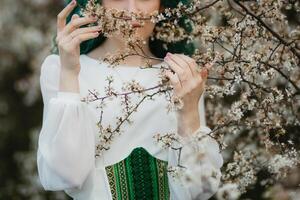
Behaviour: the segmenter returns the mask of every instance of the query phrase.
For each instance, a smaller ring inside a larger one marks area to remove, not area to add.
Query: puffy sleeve
[[[88,175],[95,164],[95,159],[94,155],[95,149],[95,128],[89,109],[85,103],[80,100],[80,93],[59,91],[60,63],[58,55],[49,55],[44,61],[41,67],[40,80],[40,85],[44,106],[42,127],[39,134],[37,156],[37,168],[40,181],[45,190],[55,191],[76,188],[81,188]]]
[[[206,200],[213,196],[218,189],[221,177],[221,168],[223,164],[223,158],[219,150],[219,145],[217,141],[208,135],[212,130],[208,127],[206,125],[203,94],[199,101],[200,127],[196,132],[187,137],[178,135],[181,142],[179,147],[182,147],[180,152],[177,147],[169,148],[169,155],[168,159],[170,168],[174,167],[173,169],[180,169],[177,178],[174,178],[174,175],[170,176],[171,182],[174,181],[173,187],[174,199],[199,200]],[[175,167],[180,165],[182,167]]]

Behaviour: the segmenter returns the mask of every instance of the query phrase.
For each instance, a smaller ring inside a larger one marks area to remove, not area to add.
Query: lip
[[[141,27],[142,26],[138,23],[134,22],[132,23],[131,24],[133,28]]]

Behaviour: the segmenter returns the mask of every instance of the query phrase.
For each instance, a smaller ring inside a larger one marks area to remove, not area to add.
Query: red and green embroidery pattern
[[[170,194],[168,182],[167,171],[167,166],[168,162],[158,159],[154,157],[146,150],[142,147],[138,147],[133,150],[128,157],[121,161],[115,164],[105,167],[110,187],[113,200],[169,200]]]

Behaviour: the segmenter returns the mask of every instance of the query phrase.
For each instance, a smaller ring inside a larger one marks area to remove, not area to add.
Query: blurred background
[[[45,192],[41,186],[37,175],[36,160],[36,156],[37,140],[41,125],[43,105],[39,85],[39,80],[40,66],[44,58],[50,53],[53,35],[56,33],[56,16],[64,5],[63,0],[21,0],[17,1],[5,0],[0,0],[0,89],[0,154],[1,158],[0,167],[0,200],[10,200],[29,199],[35,200],[46,199],[68,199],[66,195],[62,192]]]

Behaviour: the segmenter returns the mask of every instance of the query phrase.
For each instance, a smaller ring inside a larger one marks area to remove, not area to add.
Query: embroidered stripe
[[[146,150],[142,147],[137,147],[132,151],[128,157],[119,162],[109,166],[105,167],[113,200],[169,200],[170,194],[168,182],[167,170],[167,166],[168,162],[158,159],[153,156]]]

